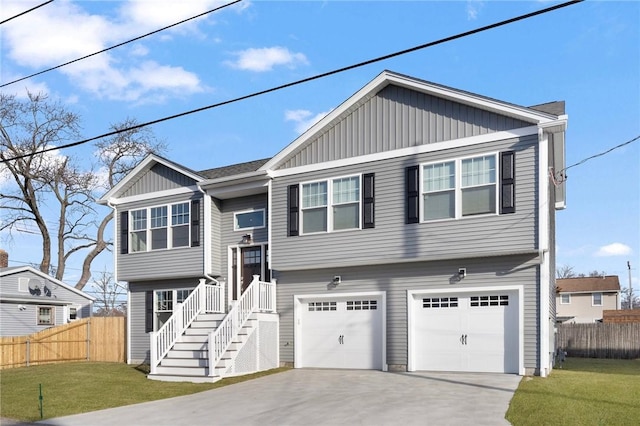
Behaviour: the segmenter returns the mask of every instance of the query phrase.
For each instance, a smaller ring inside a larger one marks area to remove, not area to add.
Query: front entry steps
[[[214,374],[209,377],[208,341],[209,333],[217,328],[224,318],[224,314],[200,314],[184,332],[164,358],[156,368],[156,373],[147,375],[148,379],[163,381],[189,382],[198,383],[212,383],[222,379],[222,373],[228,369],[234,361],[240,350],[257,327],[257,320],[254,315],[250,316],[238,334],[214,369]]]

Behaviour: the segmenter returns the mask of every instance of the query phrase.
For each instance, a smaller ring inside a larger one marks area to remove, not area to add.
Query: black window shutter
[[[419,222],[419,166],[411,166],[406,168],[406,224]]]
[[[145,332],[150,332],[154,331],[153,328],[153,291],[146,291],[145,294]]]
[[[200,200],[196,199],[191,201],[191,246],[196,247],[200,245]]]
[[[502,214],[515,213],[515,151],[505,151],[500,154],[501,163],[500,177],[501,175],[500,182],[501,183],[500,190],[500,199],[501,206],[500,213]]]
[[[288,197],[287,201],[288,209],[288,236],[299,236],[299,185],[288,185]]]
[[[124,211],[120,213],[120,254],[127,254],[128,252],[128,211]]]
[[[362,227],[365,229],[374,228],[375,226],[374,215],[374,188],[375,174],[373,173],[363,174],[362,211],[362,217],[363,223]]]

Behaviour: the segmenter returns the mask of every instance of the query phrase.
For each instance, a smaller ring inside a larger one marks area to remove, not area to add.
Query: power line
[[[593,155],[582,160],[563,169],[558,173],[562,173],[571,168],[582,164],[590,160],[598,157],[603,156],[615,150],[630,144],[640,139],[640,134],[634,138],[628,141],[615,146],[607,150],[597,154]]]
[[[67,62],[35,73],[0,85],[0,88],[22,81],[27,79],[65,66],[105,52],[130,43],[165,30],[211,13],[227,7],[242,1],[243,0],[236,0],[213,9],[162,28],[115,45],[79,58]]]
[[[46,148],[37,152],[24,154],[4,159],[0,159],[0,163],[4,163],[10,161],[33,156],[55,150],[77,146],[102,138],[145,127],[188,115],[196,113],[248,99],[322,78],[354,69],[395,57],[458,39],[499,27],[579,3],[585,0],[572,0],[567,2],[505,20],[485,26],[410,48],[351,65],[275,87],[217,103],[169,116],[115,131],[110,132],[97,136],[79,141],[55,147]]]
[[[55,0],[50,0],[46,2],[36,6],[32,8],[22,12],[16,15],[6,19],[0,22],[0,25],[5,23],[11,20],[28,13],[48,4],[54,1]]]

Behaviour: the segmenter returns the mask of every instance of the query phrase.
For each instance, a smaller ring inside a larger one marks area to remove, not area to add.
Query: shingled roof
[[[580,277],[574,278],[556,279],[556,285],[558,293],[570,293],[603,292],[620,291],[620,285],[618,276],[612,275],[614,276],[594,277]]]
[[[237,164],[200,171],[197,173],[209,179],[213,179],[247,173],[256,171],[272,158],[266,158]]]

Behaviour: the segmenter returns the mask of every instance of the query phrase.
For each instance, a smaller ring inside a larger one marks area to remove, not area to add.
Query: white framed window
[[[24,293],[30,292],[28,287],[29,283],[29,278],[25,277],[19,277],[19,280],[18,291]]]
[[[595,292],[597,293],[592,293],[592,305],[595,306],[602,306],[603,302],[602,301],[602,293],[600,292]]]
[[[38,306],[37,310],[38,314],[37,319],[37,325],[55,325],[55,308],[51,306]]]
[[[189,246],[190,205],[190,203],[186,202],[185,203],[175,204],[171,206],[171,223],[172,247],[182,247]]]
[[[156,290],[154,300],[155,328],[156,331],[165,324],[179,304],[182,304],[186,298],[190,295],[193,289],[177,289],[175,290]]]
[[[151,250],[161,250],[182,247],[188,247],[190,243],[190,202],[180,203],[156,206],[129,211],[131,227],[129,233],[130,243],[128,252],[143,252]]]
[[[498,191],[497,172],[497,154],[493,153],[471,157],[424,164],[420,167],[421,172],[422,222],[429,221],[451,219],[477,215],[497,213],[497,195]]]
[[[305,183],[301,184],[302,191],[301,206],[302,234],[348,230],[361,228],[361,199],[360,195],[361,175],[335,178],[328,180]]]
[[[241,231],[253,229],[259,229],[265,227],[265,209],[257,209],[255,210],[243,211],[234,213],[234,231]]]
[[[563,304],[570,304],[571,302],[571,295],[569,294],[561,294],[560,297],[560,303]]]

